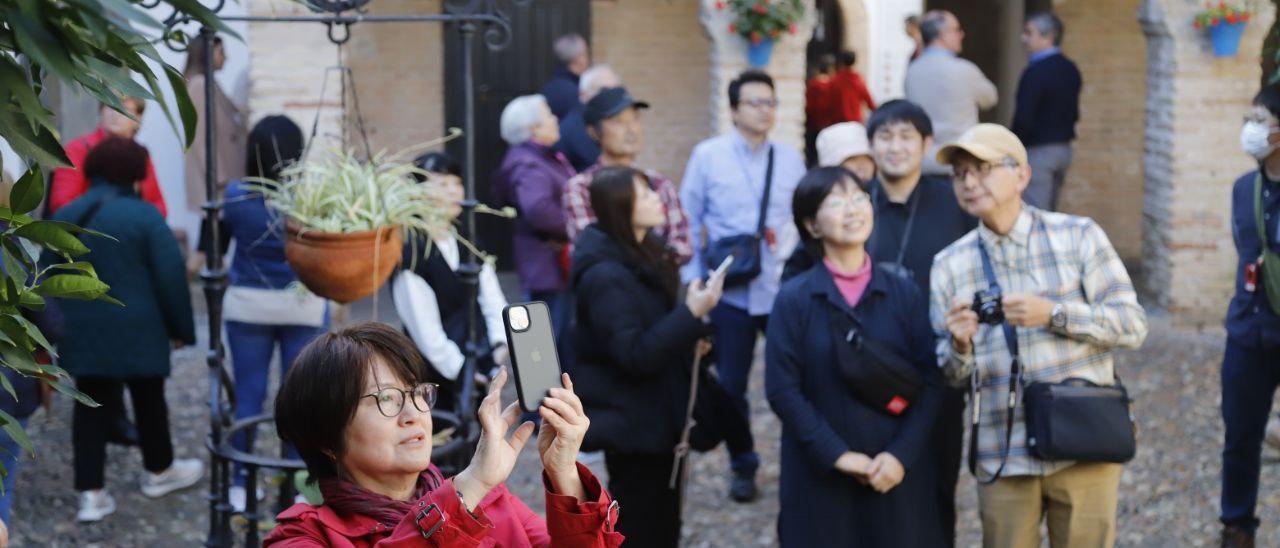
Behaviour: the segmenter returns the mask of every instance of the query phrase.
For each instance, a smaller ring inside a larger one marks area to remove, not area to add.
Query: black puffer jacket
[[[571,281],[577,304],[577,324],[574,336],[577,352],[572,372],[574,383],[592,423],[584,443],[584,450],[603,449],[627,453],[668,454],[678,441],[688,397],[690,369],[697,340],[710,333],[708,326],[694,317],[686,305],[675,303],[664,291],[658,274],[611,240],[596,224],[584,230],[575,244]]]

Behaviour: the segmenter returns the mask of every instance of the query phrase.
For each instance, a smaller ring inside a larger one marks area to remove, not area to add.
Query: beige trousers
[[[979,485],[980,514],[983,528],[983,547],[988,548],[1038,548],[1041,544],[1041,520],[1047,521],[1049,543],[1052,548],[1111,548],[1115,543],[1117,498],[1122,465],[1109,463],[1083,463],[1074,465],[1048,476],[1015,476],[1002,478],[990,485]]]

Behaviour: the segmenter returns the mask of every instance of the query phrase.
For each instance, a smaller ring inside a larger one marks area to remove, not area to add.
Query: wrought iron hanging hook
[[[351,37],[351,30],[350,23],[344,22],[334,22],[332,21],[327,23],[328,28],[327,35],[329,40],[336,45],[340,46],[343,45],[349,41]],[[341,35],[335,34],[335,29],[339,27],[343,29]]]

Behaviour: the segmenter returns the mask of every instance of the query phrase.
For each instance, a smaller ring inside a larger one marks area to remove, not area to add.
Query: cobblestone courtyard
[[[1173,329],[1165,319],[1153,318],[1151,334],[1142,350],[1120,354],[1120,371],[1136,401],[1135,411],[1140,423],[1139,454],[1123,475],[1119,514],[1119,546],[1208,546],[1214,544],[1218,530],[1216,519],[1222,428],[1218,413],[1219,391],[1218,373],[1222,342],[1222,331]],[[50,415],[40,411],[32,418],[29,431],[39,451],[37,461],[24,463],[18,474],[12,531],[14,546],[189,546],[203,542],[207,526],[206,484],[153,501],[141,495],[135,485],[142,465],[138,452],[111,446],[108,461],[108,487],[116,498],[120,510],[99,524],[79,525],[74,520],[77,497],[71,486],[70,401],[60,397]],[[686,546],[776,546],[778,422],[764,401],[761,368],[756,368],[752,384],[754,425],[765,461],[761,471],[762,498],[753,504],[739,505],[726,499],[727,460],[723,452],[694,455],[684,532]],[[176,354],[168,393],[175,446],[178,456],[205,456],[202,441],[207,427],[206,376],[202,349],[184,349]],[[1260,545],[1280,545],[1280,475],[1272,463],[1263,472]],[[521,464],[512,476],[511,487],[538,509],[542,505],[536,453],[526,447]],[[960,546],[975,546],[979,543],[974,485],[965,473],[958,493],[961,508]],[[356,308],[353,318],[369,318],[371,312]],[[384,299],[382,317],[391,303]]]

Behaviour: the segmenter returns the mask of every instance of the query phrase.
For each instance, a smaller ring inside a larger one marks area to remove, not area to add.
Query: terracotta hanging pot
[[[287,260],[304,285],[316,295],[344,304],[358,300],[374,293],[384,284],[401,260],[402,250],[401,228],[395,227],[352,233],[333,233],[302,230],[292,223],[286,225],[285,252]]]

